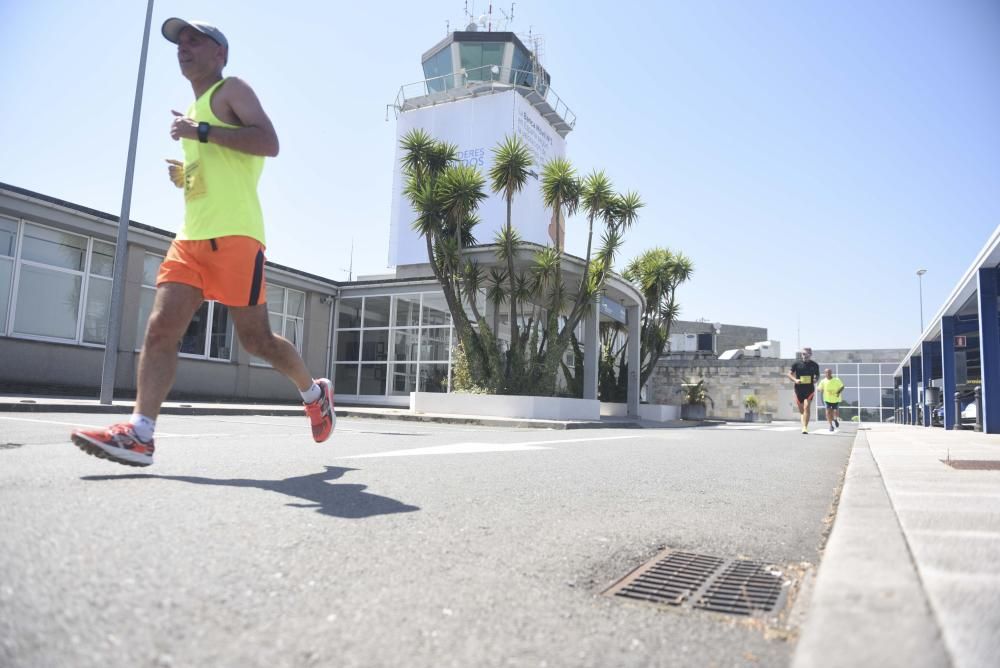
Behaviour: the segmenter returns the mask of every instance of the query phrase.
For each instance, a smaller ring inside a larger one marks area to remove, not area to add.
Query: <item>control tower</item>
[[[551,77],[540,62],[539,37],[522,38],[512,32],[482,31],[477,23],[470,23],[465,31],[454,31],[423,54],[421,61],[425,80],[401,86],[392,107],[396,122],[396,145],[389,253],[390,266],[427,263],[426,247],[411,226],[416,217],[403,193],[399,141],[412,129],[423,129],[436,139],[456,144],[461,161],[479,168],[485,176],[491,166],[494,147],[508,135],[518,135],[531,150],[534,160],[526,188],[513,199],[512,219],[523,240],[545,245],[554,243],[547,232],[551,214],[544,208],[539,181],[542,166],[551,159],[565,156],[565,139],[575,126],[576,117],[551,87]],[[478,209],[481,222],[474,233],[481,243],[490,243],[505,222],[506,210],[502,196],[491,193]]]

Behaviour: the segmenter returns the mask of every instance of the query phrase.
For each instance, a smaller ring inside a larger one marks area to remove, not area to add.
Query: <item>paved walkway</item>
[[[907,426],[875,424],[858,431],[832,531],[821,562],[793,663],[794,668],[877,666],[991,668],[1000,665],[1000,470],[959,469],[947,464],[948,460],[1000,462],[1000,436]],[[337,407],[337,415],[517,427],[577,428],[647,426],[630,419],[606,419],[595,423],[415,414],[403,408]],[[48,397],[0,396],[0,411],[129,413],[133,402],[119,400],[106,407],[95,400]],[[302,414],[299,404],[218,404],[167,402],[162,412],[178,414]],[[655,426],[693,426],[680,422]]]
[[[858,431],[833,529],[821,562],[805,626],[794,660],[794,668],[866,666],[927,666],[994,667],[1000,665],[1000,470],[968,470],[952,468],[941,460],[990,460],[1000,465],[1000,436],[895,425],[873,425],[871,429]]]

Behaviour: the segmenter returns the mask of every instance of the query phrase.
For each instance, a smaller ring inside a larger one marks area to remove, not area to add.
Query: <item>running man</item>
[[[272,333],[268,319],[264,270],[265,227],[256,189],[265,158],[277,156],[280,145],[274,128],[251,87],[239,78],[221,75],[228,59],[228,40],[218,28],[202,22],[169,18],[160,29],[165,39],[176,44],[181,74],[192,84],[195,100],[184,115],[175,110],[170,136],[181,143],[185,161],[167,160],[170,180],[185,193],[185,220],[158,272],[155,302],[148,323],[137,372],[137,399],[131,420],[102,429],[72,431],[72,441],[85,452],[126,465],[147,466],[153,463],[155,421],[174,381],[180,340],[204,300],[216,300],[228,307],[242,345],[248,354],[264,359],[293,382],[301,394],[316,443],[328,439],[335,426],[332,383],[326,378],[314,379],[294,346],[286,339]]]
[[[801,359],[795,362],[787,376],[794,384],[796,402],[800,412],[803,434],[808,434],[809,412],[810,404],[815,393],[816,382],[820,372],[817,363],[811,359],[813,349],[806,347],[801,349],[800,354]]]
[[[822,392],[825,406],[826,418],[829,425],[829,431],[833,432],[835,428],[839,429],[839,405],[842,400],[841,396],[844,388],[844,384],[839,377],[834,377],[830,368],[826,368],[824,371],[825,378],[818,384],[817,389]]]

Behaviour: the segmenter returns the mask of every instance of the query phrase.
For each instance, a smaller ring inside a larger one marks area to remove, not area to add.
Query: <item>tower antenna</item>
[[[514,16],[514,10],[515,4],[512,1],[509,14],[502,9],[498,9],[504,18],[505,22],[504,30],[508,30],[513,22]]]

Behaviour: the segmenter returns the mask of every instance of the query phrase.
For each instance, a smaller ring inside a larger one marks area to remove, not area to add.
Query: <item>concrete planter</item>
[[[702,404],[684,404],[681,408],[681,418],[687,420],[703,420],[706,416],[706,407]]]
[[[662,404],[640,404],[638,408],[640,419],[650,421],[665,422],[680,419],[681,415],[681,406]],[[602,417],[627,417],[627,404],[623,403],[602,402],[600,405],[600,413]]]
[[[601,415],[600,401],[594,400],[552,397],[489,395],[457,393],[437,393],[411,392],[410,397],[410,410],[419,413],[429,413],[484,416],[531,419],[568,420],[599,420]]]

